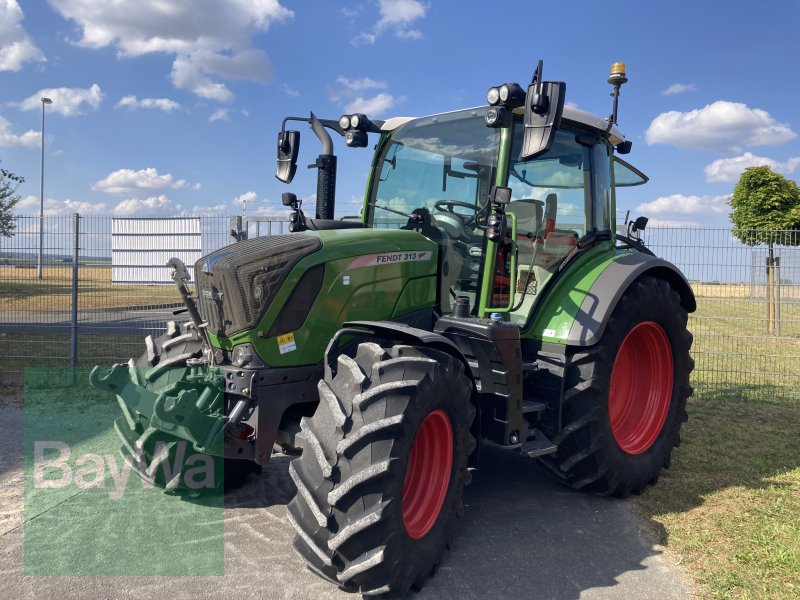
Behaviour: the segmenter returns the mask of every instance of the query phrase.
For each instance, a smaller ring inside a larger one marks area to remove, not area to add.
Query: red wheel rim
[[[440,409],[427,414],[415,437],[410,454],[403,488],[402,503],[402,514],[404,526],[408,536],[413,539],[419,539],[425,536],[435,524],[443,504],[448,489],[453,459],[453,434],[450,419],[444,411]]]
[[[673,382],[673,362],[670,342],[664,330],[655,322],[649,321],[638,324],[627,334],[619,350],[612,370],[609,397],[609,413],[612,432],[620,449],[629,454],[636,455],[647,451],[657,439],[665,422],[672,396]]]

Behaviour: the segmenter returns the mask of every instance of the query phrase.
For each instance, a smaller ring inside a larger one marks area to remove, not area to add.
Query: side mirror
[[[535,81],[529,85],[525,101],[524,130],[523,146],[519,158],[520,162],[531,160],[547,152],[551,147],[563,113],[566,87],[566,82],[545,82]]]
[[[282,131],[278,133],[277,154],[277,161],[276,178],[285,183],[291,182],[296,172],[297,166],[296,164],[299,151],[300,131]]]

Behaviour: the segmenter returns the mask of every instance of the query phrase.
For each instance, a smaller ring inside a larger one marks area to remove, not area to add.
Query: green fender
[[[696,301],[690,285],[678,268],[669,262],[644,252],[625,250],[611,250],[606,246],[598,246],[591,250],[556,279],[530,325],[523,333],[524,338],[571,346],[589,346],[598,342],[619,299],[635,280],[646,274],[666,280],[680,295],[681,303],[688,312],[696,310]]]

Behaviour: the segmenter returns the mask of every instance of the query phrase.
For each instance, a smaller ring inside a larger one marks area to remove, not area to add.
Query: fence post
[[[240,216],[232,216],[230,219],[230,234],[235,242],[240,242],[247,239],[247,221]]]
[[[775,273],[774,277],[775,289],[775,332],[779,337],[781,334],[781,281],[780,264],[780,256],[774,257],[774,269]]]
[[[766,297],[767,309],[766,313],[767,319],[767,334],[774,334],[775,332],[774,279],[774,253],[772,244],[770,242],[766,263],[767,267],[766,274]]]
[[[70,364],[72,375],[73,384],[75,383],[78,352],[77,335],[78,337],[78,299],[79,239],[79,223],[80,217],[79,213],[73,213],[73,246],[72,269],[72,290],[71,313],[70,344]]]

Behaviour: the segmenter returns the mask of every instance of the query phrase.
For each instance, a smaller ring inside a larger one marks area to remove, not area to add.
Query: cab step
[[[558,447],[552,442],[538,429],[533,429],[534,438],[523,443],[521,447],[521,452],[529,457],[533,458],[554,453],[558,450]]]
[[[524,400],[522,406],[523,414],[543,412],[547,407],[545,403],[533,401]]]

